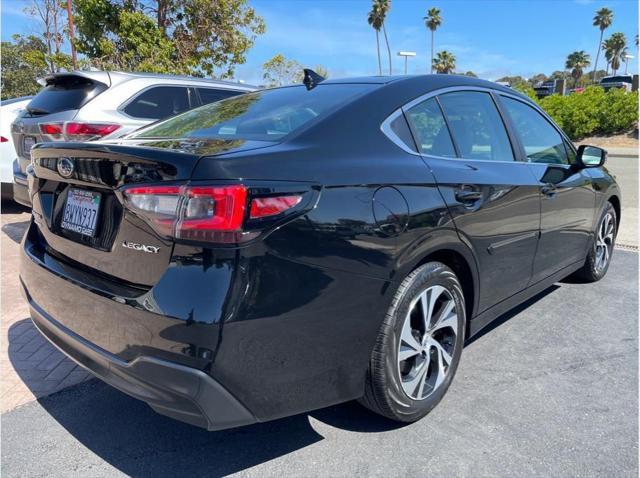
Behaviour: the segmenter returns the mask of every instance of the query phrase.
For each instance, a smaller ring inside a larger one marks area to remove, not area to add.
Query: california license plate
[[[94,237],[98,218],[101,198],[100,193],[78,189],[69,189],[61,226],[64,229],[78,233],[87,236]]]

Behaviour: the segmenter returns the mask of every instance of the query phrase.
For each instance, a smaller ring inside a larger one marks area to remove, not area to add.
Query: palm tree
[[[571,70],[571,75],[574,79],[574,88],[577,86],[578,80],[582,77],[584,68],[588,67],[590,64],[590,56],[584,51],[576,51],[570,54],[569,54],[566,61],[565,68]]]
[[[435,71],[440,74],[448,74],[455,70],[456,66],[456,60],[455,56],[451,53],[444,50],[437,53],[436,57],[434,58],[432,66]]]
[[[603,38],[603,34],[606,29],[612,24],[613,18],[613,13],[610,9],[606,8],[602,8],[597,11],[593,19],[593,26],[597,26],[600,31],[600,37],[595,61],[594,66],[593,75],[593,81],[595,82],[597,67],[600,51],[602,46]]]
[[[373,0],[374,8],[378,9],[381,21],[382,28],[388,52],[389,66],[389,74],[392,75],[392,57],[385,24],[386,17],[391,7],[391,0]]]
[[[380,50],[379,33],[383,25],[383,20],[380,14],[380,10],[377,2],[375,0],[372,5],[372,8],[368,15],[368,24],[373,27],[376,33],[377,55],[378,59],[379,75],[382,76],[382,71]]]
[[[603,47],[605,51],[605,56],[610,63],[613,75],[615,75],[620,67],[624,58],[627,53],[627,49],[626,38],[624,34],[619,32],[617,32],[610,35],[612,36],[603,42]]]
[[[425,22],[426,27],[431,31],[431,55],[430,72],[433,73],[434,51],[434,37],[435,31],[442,23],[442,19],[440,15],[440,10],[436,8],[430,8],[427,13],[427,16],[423,18]]]

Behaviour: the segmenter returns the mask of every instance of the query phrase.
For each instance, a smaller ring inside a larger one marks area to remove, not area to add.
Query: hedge
[[[602,87],[592,86],[579,93],[575,93],[565,96],[555,94],[536,101],[572,139],[576,140],[588,136],[596,134],[602,134],[606,135],[628,131],[633,127],[637,127],[639,99],[638,92],[628,93],[621,89],[613,88],[605,92]],[[529,92],[523,92],[532,96]]]

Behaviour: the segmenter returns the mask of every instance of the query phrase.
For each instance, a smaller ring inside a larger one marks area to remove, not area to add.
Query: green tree
[[[389,74],[392,75],[393,74],[392,63],[392,58],[390,46],[387,33],[385,24],[386,18],[391,7],[391,0],[374,0],[374,6],[378,9],[381,21],[382,28],[388,52],[389,68]]]
[[[328,69],[324,66],[320,64],[317,64],[313,69],[315,72],[321,76],[326,79],[329,78],[330,73]]]
[[[46,60],[47,48],[42,39],[32,35],[26,37],[19,35],[12,35],[13,42],[1,42],[2,59],[1,80],[1,99],[7,99],[36,94],[41,87],[36,81],[37,78],[44,76],[50,71]]]
[[[383,25],[383,20],[380,11],[379,6],[377,2],[373,2],[371,11],[368,14],[368,24],[375,30],[376,34],[377,55],[378,61],[378,73],[381,77],[382,73],[382,70],[380,48],[379,34],[381,29]]]
[[[445,50],[438,52],[433,61],[433,68],[437,73],[442,74],[448,74],[455,70],[456,64],[456,59],[454,55],[450,52]]]
[[[593,19],[593,26],[598,27],[600,31],[600,35],[597,52],[594,64],[594,71],[593,81],[596,82],[595,72],[597,71],[597,67],[600,53],[602,47],[603,37],[604,31],[612,24],[613,20],[613,13],[610,9],[606,8],[600,8],[596,13]]]
[[[548,80],[546,75],[542,73],[539,73],[534,75],[528,79],[528,82],[531,87],[534,87]]]
[[[430,73],[433,73],[434,63],[434,38],[436,29],[442,24],[442,19],[440,15],[440,10],[436,8],[430,8],[427,13],[427,16],[423,18],[425,22],[426,27],[431,31],[431,52]]]
[[[521,76],[506,76],[495,80],[498,82],[504,82],[509,84],[512,88],[520,90],[524,90],[528,84],[527,80]]]
[[[626,38],[624,34],[619,32],[617,32],[610,35],[612,36],[603,42],[603,47],[605,51],[605,57],[610,65],[614,76],[620,67],[624,58],[627,53]]]
[[[272,87],[282,86],[294,83],[301,83],[304,77],[303,68],[297,61],[287,59],[283,54],[279,53],[263,64],[263,78],[265,81],[267,86]]]
[[[478,78],[478,77],[474,72],[469,70],[464,73],[460,73],[464,76],[466,76],[474,78]]]
[[[584,51],[575,51],[568,55],[567,59],[565,63],[565,68],[571,70],[571,75],[574,80],[574,87],[576,87],[580,78],[582,77],[584,69],[590,65],[590,56]]]
[[[190,74],[198,76],[232,77],[237,65],[246,62],[246,53],[253,46],[256,36],[265,32],[265,24],[262,18],[247,4],[247,0],[150,0],[144,3],[136,0],[75,0],[75,16],[78,51],[89,57],[94,65],[104,68]]]

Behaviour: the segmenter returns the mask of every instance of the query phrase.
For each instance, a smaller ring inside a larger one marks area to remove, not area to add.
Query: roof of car
[[[374,84],[385,84],[405,82],[414,84],[417,82],[423,83],[425,92],[443,88],[458,86],[477,86],[494,89],[506,92],[520,94],[518,91],[495,82],[480,79],[463,75],[449,74],[426,74],[424,75],[405,75],[373,76],[363,77],[328,79],[321,82],[324,84],[340,84],[351,83]]]
[[[257,88],[256,86],[236,81],[222,80],[207,78],[184,75],[176,75],[156,73],[134,72],[109,71],[109,75],[119,75],[129,77],[149,78],[160,79],[172,79],[193,81],[210,83],[213,84],[221,84],[231,86],[236,86],[250,88]]]

